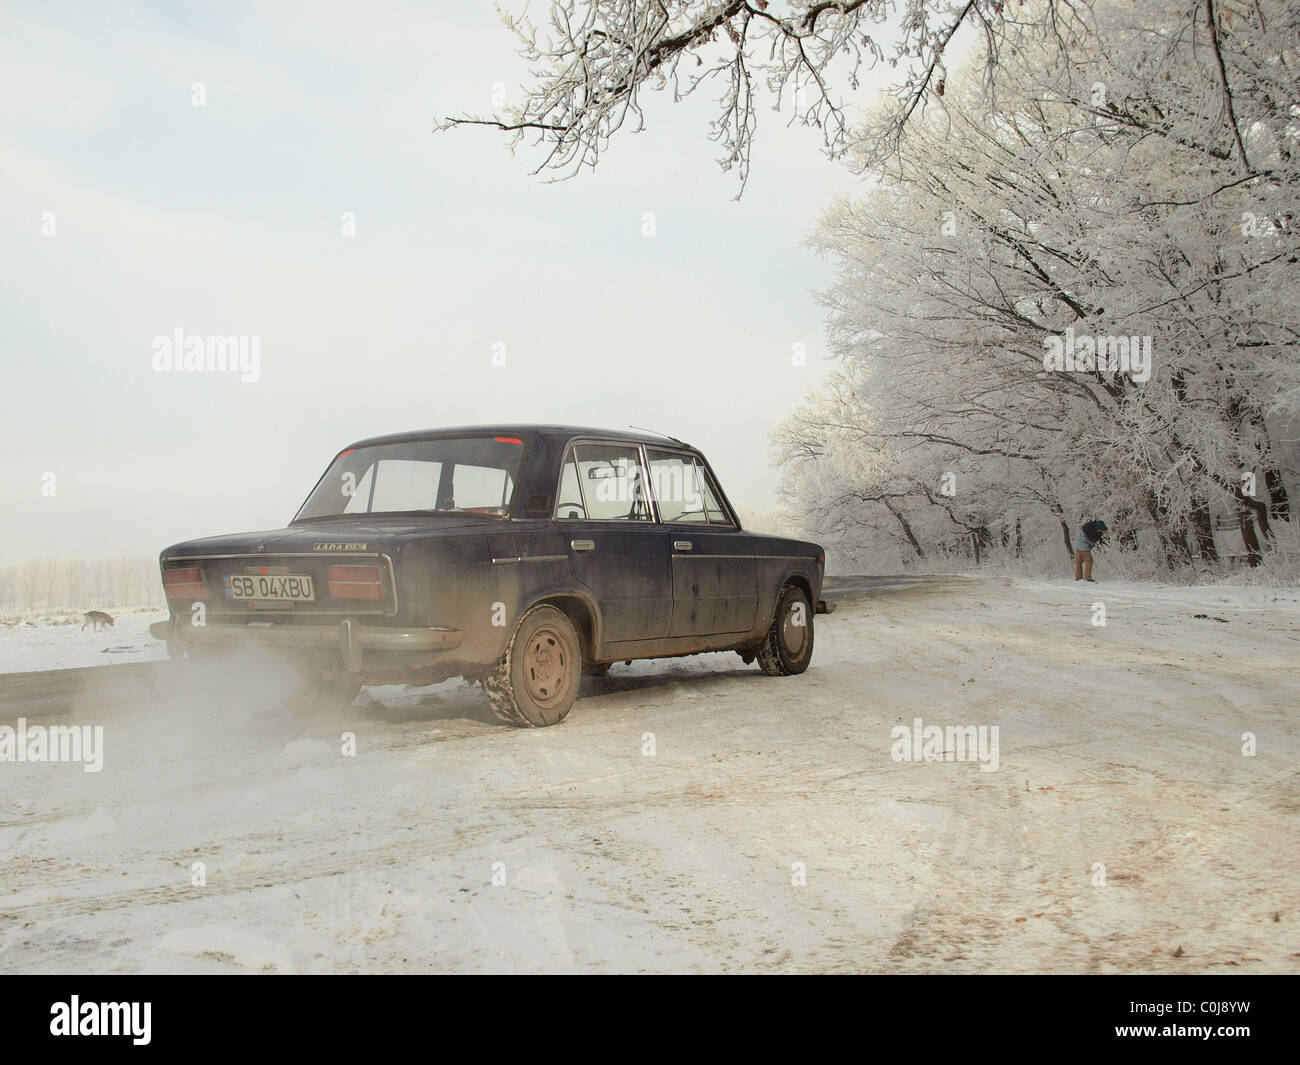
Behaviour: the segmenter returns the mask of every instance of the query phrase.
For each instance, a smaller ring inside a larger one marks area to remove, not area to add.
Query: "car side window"
[[[586,510],[574,452],[570,447],[563,464],[557,495],[556,517],[560,519],[580,519],[586,517]]]
[[[648,450],[647,455],[650,466],[651,483],[658,503],[661,520],[666,523],[707,523],[706,500],[698,469],[691,456]]]
[[[703,495],[705,508],[708,520],[712,524],[721,524],[731,526],[733,522],[719,502],[719,495],[712,475],[697,458],[696,463]]]
[[[635,446],[597,443],[580,443],[572,446],[563,466],[556,512],[558,518],[566,519],[650,521],[651,517],[638,450]]]

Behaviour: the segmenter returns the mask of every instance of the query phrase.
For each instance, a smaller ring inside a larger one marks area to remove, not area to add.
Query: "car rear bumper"
[[[361,672],[366,651],[412,652],[430,652],[450,650],[460,646],[463,634],[460,630],[445,628],[404,628],[364,625],[349,617],[336,624],[312,624],[290,625],[271,623],[191,625],[183,615],[175,615],[168,620],[150,624],[150,634],[167,642],[169,653],[174,655],[188,647],[262,647],[340,651],[344,670],[351,672]]]

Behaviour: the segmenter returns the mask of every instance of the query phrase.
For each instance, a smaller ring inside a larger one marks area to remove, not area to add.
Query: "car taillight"
[[[185,600],[202,600],[208,598],[202,570],[198,568],[171,568],[162,570],[162,578],[166,597],[170,599]]]
[[[382,599],[383,591],[380,567],[373,565],[333,565],[328,568],[327,581],[330,594],[335,599]]]

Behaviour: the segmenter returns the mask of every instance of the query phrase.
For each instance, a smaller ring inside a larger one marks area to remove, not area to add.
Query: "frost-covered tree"
[[[797,122],[821,129],[828,153],[838,155],[850,143],[847,104],[865,69],[884,63],[898,72],[880,148],[889,151],[913,114],[929,100],[944,97],[946,79],[945,58],[958,31],[968,27],[982,38],[987,89],[994,86],[1003,43],[1008,34],[1028,27],[1068,44],[1087,28],[1089,0],[785,0],[553,0],[540,25],[527,14],[502,16],[517,38],[519,53],[532,67],[522,102],[497,115],[445,118],[438,128],[483,124],[512,134],[512,145],[530,137],[541,158],[537,169],[566,175],[596,163],[616,133],[644,126],[643,93],[666,90],[677,100],[713,85],[720,93],[710,135],[721,147],[720,165],[747,179],[759,108],[765,97],[775,108],[790,102]]]
[[[1295,413],[1298,328],[1296,217],[1297,14],[1282,3],[1259,3],[1247,13],[1173,4],[1101,6],[1093,32],[1067,48],[1040,34],[1019,34],[1001,50],[997,106],[970,76],[951,80],[944,103],[912,118],[894,155],[881,159],[869,132],[889,125],[889,111],[866,127],[862,167],[877,182],[864,198],[835,204],[814,240],[839,262],[839,279],[828,293],[831,344],[847,365],[776,434],[790,493],[810,510],[823,504],[806,487],[809,466],[829,460],[831,470],[852,468],[833,456],[869,444],[890,462],[860,464],[850,491],[879,513],[908,512],[897,487],[914,480],[904,499],[979,530],[990,515],[1042,506],[1062,524],[1099,512],[1156,528],[1170,564],[1215,555],[1210,513],[1232,506],[1240,513],[1246,546],[1259,550],[1253,529],[1290,514],[1269,417]],[[1116,357],[1121,339],[1152,364],[1056,372],[1045,368],[1045,354],[1065,348]],[[933,485],[956,465],[958,494],[935,498]]]

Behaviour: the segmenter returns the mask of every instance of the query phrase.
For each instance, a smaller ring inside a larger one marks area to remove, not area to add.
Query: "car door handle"
[[[576,552],[584,552],[594,550],[595,546],[595,541],[590,539],[574,539],[570,541],[570,548]]]
[[[675,550],[684,552],[693,550],[693,542],[686,540],[676,540],[673,545]]]

